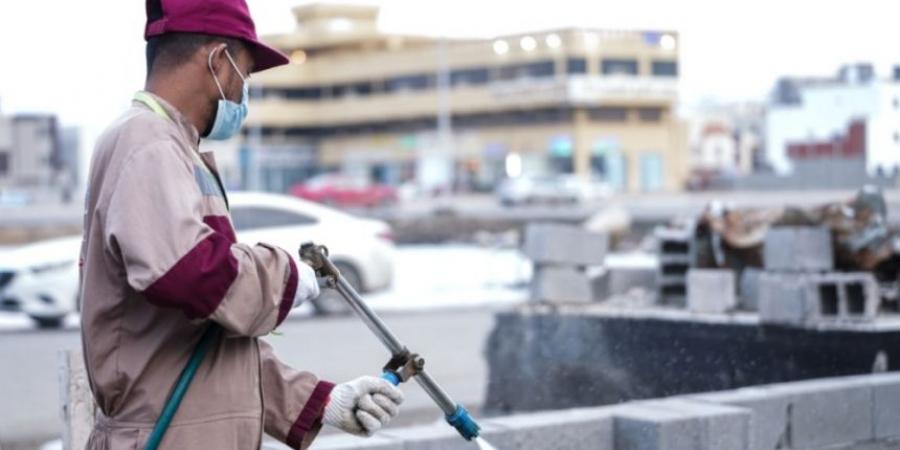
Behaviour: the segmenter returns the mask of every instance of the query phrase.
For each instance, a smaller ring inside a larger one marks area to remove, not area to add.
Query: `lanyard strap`
[[[135,94],[134,99],[143,103],[160,116],[168,120],[172,120],[168,114],[162,106],[150,95],[143,91],[140,91]]]
[[[172,121],[171,117],[159,103],[158,101],[146,92],[140,91],[134,94],[134,100],[141,102],[150,108],[153,112],[167,120]],[[192,158],[201,169],[216,180],[216,185],[224,198],[226,198],[223,187],[221,186],[217,176],[214,175],[212,171],[192,148],[189,152]]]

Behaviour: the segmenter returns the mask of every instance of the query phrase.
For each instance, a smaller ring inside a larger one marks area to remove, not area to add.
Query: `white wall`
[[[869,119],[877,114],[883,99],[879,82],[865,85],[853,85],[839,84],[801,88],[803,102],[799,105],[771,105],[766,119],[767,155],[774,168],[781,173],[791,172],[791,166],[787,156],[786,149],[788,142],[817,140],[830,140],[834,135],[845,133],[851,121],[858,118]]]

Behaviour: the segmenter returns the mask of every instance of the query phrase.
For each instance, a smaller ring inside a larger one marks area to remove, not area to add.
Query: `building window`
[[[504,66],[500,68],[500,79],[504,80],[508,80],[524,78],[532,78],[551,77],[555,74],[555,69],[553,61],[543,61],[534,63]]]
[[[432,75],[421,74],[419,75],[401,76],[388,79],[385,84],[386,89],[388,92],[392,92],[410,90],[423,90],[435,86],[434,76]]]
[[[604,75],[638,75],[638,64],[636,59],[624,59],[604,58],[601,62],[601,70]]]
[[[451,81],[451,85],[455,86],[460,85],[475,85],[486,84],[489,80],[489,69],[485,67],[476,68],[453,70],[450,75]]]
[[[659,122],[662,117],[662,108],[655,108],[649,107],[647,108],[638,108],[638,114],[639,120],[643,122]]]
[[[656,76],[675,77],[678,75],[678,69],[677,62],[673,61],[652,61],[652,75]]]
[[[9,152],[0,152],[0,175],[7,175],[9,172]]]
[[[583,74],[587,73],[587,62],[585,58],[568,58],[566,65],[568,74]]]
[[[268,228],[303,225],[309,225],[317,223],[317,219],[292,211],[266,207],[241,207],[239,206],[232,209],[230,213],[236,230],[240,231]]]
[[[322,89],[319,87],[302,87],[298,88],[288,88],[282,89],[270,88],[263,91],[263,97],[273,96],[280,97],[291,100],[316,100],[322,98]]]
[[[618,122],[627,121],[627,109],[620,107],[598,107],[596,108],[590,108],[588,112],[590,119],[597,121]]]

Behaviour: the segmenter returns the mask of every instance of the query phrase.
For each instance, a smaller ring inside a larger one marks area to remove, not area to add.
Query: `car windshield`
[[[231,211],[232,220],[237,231],[246,231],[267,228],[315,224],[318,221],[312,217],[292,211],[268,207],[256,206],[236,206]]]

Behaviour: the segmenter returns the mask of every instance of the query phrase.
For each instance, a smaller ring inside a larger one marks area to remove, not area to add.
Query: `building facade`
[[[79,133],[77,128],[65,128],[60,126],[55,115],[47,114],[17,114],[9,116],[0,115],[0,192],[14,192],[31,202],[38,201],[71,201],[73,193],[77,189],[78,173]]]
[[[298,27],[293,33],[267,37],[267,41],[291,55],[293,63],[253,77],[251,105],[239,152],[243,184],[247,187],[281,191],[321,170],[338,170],[387,184],[415,183],[426,189],[489,190],[508,175],[573,173],[604,181],[620,191],[636,192],[680,189],[687,175],[687,127],[674,115],[678,74],[678,35],[667,31],[613,31],[566,29],[482,39],[441,39],[380,33],[376,25],[378,10],[374,6],[310,5],[293,9]]]
[[[786,78],[779,81],[774,90],[767,117],[767,145],[769,158],[776,170],[783,173],[802,171],[811,173],[852,172],[874,177],[894,175],[900,168],[900,75],[896,73],[888,79],[878,78],[869,64],[858,64],[843,67],[835,78],[797,79]]]

